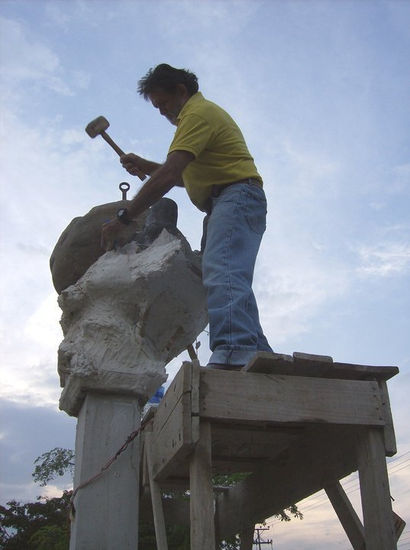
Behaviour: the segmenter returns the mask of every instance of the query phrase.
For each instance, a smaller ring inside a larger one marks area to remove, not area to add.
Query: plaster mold
[[[63,312],[61,323],[64,335],[58,354],[58,369],[63,390],[59,407],[73,415],[77,415],[87,390],[92,390],[133,394],[138,396],[141,403],[145,402],[166,379],[165,365],[192,343],[207,324],[206,298],[200,275],[200,257],[191,250],[185,239],[164,229],[149,247],[142,249],[133,241],[119,250],[107,252],[94,263],[76,283],[63,290],[59,297],[59,304]]]

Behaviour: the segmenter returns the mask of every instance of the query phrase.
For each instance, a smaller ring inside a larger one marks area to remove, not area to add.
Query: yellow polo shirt
[[[214,185],[222,185],[248,178],[258,179],[262,183],[262,179],[258,173],[253,159],[250,154],[241,131],[230,115],[217,105],[205,99],[200,92],[196,92],[184,105],[177,119],[177,129],[168,153],[178,150],[190,151],[196,158],[187,165],[183,173],[183,182],[191,200],[199,209],[203,210]]]

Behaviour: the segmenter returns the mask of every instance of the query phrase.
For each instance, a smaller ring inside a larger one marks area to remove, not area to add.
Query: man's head
[[[177,117],[186,101],[198,91],[198,83],[196,75],[189,71],[184,69],[177,69],[165,64],[161,64],[154,68],[151,68],[143,78],[138,81],[138,92],[146,99],[151,101],[154,107],[158,108],[162,114],[173,124],[175,125],[177,121]]]

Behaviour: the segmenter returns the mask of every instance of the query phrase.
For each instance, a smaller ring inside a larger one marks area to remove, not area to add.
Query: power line
[[[255,528],[256,533],[256,537],[253,541],[254,546],[256,544],[258,550],[262,550],[262,545],[270,544],[271,548],[273,548],[272,543],[272,539],[267,540],[269,541],[264,541],[261,537],[260,533],[264,531],[268,531],[270,529],[266,527],[267,528]]]
[[[410,454],[410,450],[403,453],[390,458],[388,458],[388,464],[392,463],[401,458],[409,454]]]
[[[406,455],[410,454],[410,451],[406,451],[406,452],[399,455],[393,460],[387,463],[387,467],[389,475],[395,474],[403,469],[407,468],[407,463],[410,463],[410,458],[403,459]],[[345,491],[348,496],[356,492],[360,489],[360,486],[358,477],[358,473],[355,473],[353,478],[342,484]],[[313,503],[305,508],[302,513],[306,512],[329,503],[328,497],[324,497],[318,502]],[[275,523],[281,522],[280,520],[275,518],[271,522],[267,522],[266,525],[271,526]],[[350,487],[347,491],[346,488],[352,484],[356,486]]]

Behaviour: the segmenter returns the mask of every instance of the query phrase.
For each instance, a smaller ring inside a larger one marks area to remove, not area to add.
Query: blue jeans
[[[247,364],[258,350],[272,352],[260,325],[258,310],[252,287],[254,267],[261,240],[266,227],[266,199],[262,187],[253,183],[236,183],[224,189],[218,197],[212,198],[212,209],[208,222],[205,247],[202,260],[203,282],[207,290],[211,356],[209,362],[236,365]]]

